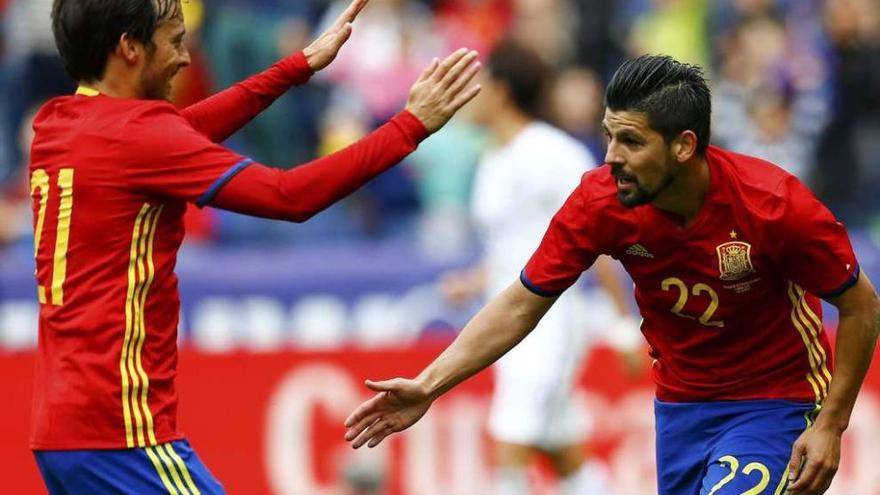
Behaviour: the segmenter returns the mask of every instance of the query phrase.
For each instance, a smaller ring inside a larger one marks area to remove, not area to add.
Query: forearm
[[[194,127],[215,142],[223,141],[246,124],[293,86],[305,83],[313,73],[301,51],[281,60],[268,69],[206,99],[184,109],[180,112]]]
[[[416,148],[421,140],[427,137],[427,131],[417,118],[404,111],[360,141],[338,152],[286,171],[252,164],[227,183],[209,203],[213,206],[254,216],[302,222],[348,195],[368,181],[397,163]]]
[[[430,397],[436,398],[466,379],[487,367],[511,349],[530,333],[555,300],[534,295],[526,289],[517,281],[489,303],[468,323],[455,340],[443,353],[416,378]]]
[[[858,393],[871,362],[878,335],[878,311],[876,307],[862,312],[841,315],[836,343],[835,365],[829,392],[816,422],[817,426],[827,427],[840,432],[844,431],[848,426],[850,418]]]

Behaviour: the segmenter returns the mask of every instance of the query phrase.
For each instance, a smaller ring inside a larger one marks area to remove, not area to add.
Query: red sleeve
[[[824,204],[820,202],[810,190],[794,177],[789,177],[782,182],[784,197],[788,200],[780,231],[782,246],[780,260],[784,273],[789,279],[803,287],[807,291],[826,299],[838,296],[855,283],[859,274],[859,266],[846,231],[843,224],[837,220]]]
[[[600,234],[601,229],[596,220],[601,216],[598,211],[594,211],[596,203],[588,197],[589,178],[591,174],[588,172],[577,189],[573,192],[551,221],[541,243],[521,273],[521,281],[527,288],[538,295],[550,297],[559,295],[576,282],[582,273],[590,267],[599,255],[604,253]]]
[[[221,182],[251,163],[248,159],[212,142],[203,134],[195,130],[170,103],[152,103],[126,124],[123,131],[129,138],[121,152],[124,177],[130,188],[142,193],[194,202],[218,187]]]
[[[186,108],[180,112],[193,127],[207,136],[212,142],[221,142],[245,125],[291,87],[305,83],[313,73],[303,53],[299,52],[278,62],[268,69],[202,101]]]
[[[414,150],[428,134],[421,122],[409,112],[403,111],[366,137],[352,145],[338,152],[286,171],[258,165],[248,167],[219,189],[215,197],[206,199],[213,206],[255,216],[289,220],[299,222],[304,221],[352,192],[372,178],[388,169]]]

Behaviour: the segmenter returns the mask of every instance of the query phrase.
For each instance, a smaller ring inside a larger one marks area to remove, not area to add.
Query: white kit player
[[[482,92],[472,103],[470,113],[475,121],[488,129],[497,147],[483,155],[477,171],[472,198],[473,221],[483,239],[484,255],[479,267],[447,273],[441,280],[441,290],[450,302],[461,303],[479,296],[494,296],[508,286],[512,277],[516,277],[540,242],[549,222],[588,169],[597,164],[586,148],[562,131],[536,119],[536,110],[542,101],[547,72],[538,56],[525,48],[506,41],[493,50],[483,72]],[[582,445],[585,435],[585,411],[579,410],[572,398],[574,381],[589,340],[579,322],[576,290],[565,292],[526,339],[498,361],[494,368],[496,381],[489,419],[489,432],[494,441],[495,485],[497,495],[530,494],[528,468],[535,457],[545,455],[558,477],[562,494],[612,494],[599,463],[586,461]],[[608,340],[617,347],[633,349],[642,344],[637,318],[630,315],[624,286],[609,258],[595,264],[599,285],[605,288],[616,309]]]

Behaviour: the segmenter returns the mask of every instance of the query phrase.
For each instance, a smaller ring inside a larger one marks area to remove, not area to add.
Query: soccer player
[[[880,306],[873,286],[859,267],[844,228],[798,179],[768,162],[710,146],[710,92],[699,68],[662,56],[642,56],[621,65],[606,90],[603,127],[607,138],[606,166],[587,173],[552,221],[540,245],[516,281],[481,310],[465,327],[456,340],[416,378],[366,383],[379,393],[358,407],[347,420],[346,438],[356,447],[377,445],[388,435],[408,427],[422,416],[438,396],[500,357],[525,337],[557,299],[601,253],[619,259],[635,281],[635,296],[643,317],[642,331],[650,345],[657,396],[655,406],[659,492],[664,495],[788,494],[821,494],[827,489],[839,464],[840,442],[876,344]],[[839,314],[835,362],[822,324],[820,297],[837,307]]]
[[[537,118],[550,73],[536,53],[518,44],[506,41],[493,50],[484,69],[481,95],[472,102],[468,113],[476,123],[486,128],[495,146],[483,155],[477,170],[472,197],[472,214],[477,231],[483,239],[484,255],[477,266],[444,274],[440,284],[446,298],[455,304],[502,292],[527,261],[550,220],[586,171],[596,166],[596,160],[580,143],[560,130]],[[497,495],[530,494],[527,468],[536,457],[545,455],[558,478],[563,494],[601,493],[611,495],[601,464],[585,461],[582,443],[585,437],[584,418],[570,394],[586,348],[594,339],[581,331],[574,292],[563,295],[532,333],[494,365],[495,384],[487,426],[494,441],[495,486]],[[599,282],[613,300],[620,318],[614,326],[618,335],[628,338],[631,353],[642,343],[637,320],[630,315],[623,285],[609,258],[603,256],[596,265]]]
[[[173,75],[189,63],[180,0],[55,0],[52,17],[57,46],[68,71],[80,85],[78,93],[49,101],[37,115],[29,171],[34,210],[36,273],[40,311],[38,353],[30,444],[50,494],[216,494],[224,492],[184,439],[176,418],[177,398],[175,384],[179,303],[174,264],[184,234],[182,220],[187,201],[267,217],[302,222],[402,159],[480,90],[469,82],[477,71],[476,53],[461,49],[441,62],[434,60],[412,87],[406,108],[373,133],[341,152],[286,171],[262,166],[217,144],[251,119],[291,86],[304,83],[312,73],[330,63],[351,33],[351,23],[367,0],[354,0],[331,27],[306,48],[253,77],[179,113],[167,100]]]

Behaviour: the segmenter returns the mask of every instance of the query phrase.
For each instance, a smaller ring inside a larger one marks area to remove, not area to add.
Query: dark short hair
[[[99,80],[103,78],[109,56],[116,48],[123,33],[144,44],[148,47],[152,47],[152,36],[161,21],[182,15],[180,0],[54,0],[52,11],[52,25],[55,41],[66,70],[74,80],[81,81]]]
[[[532,116],[537,116],[540,112],[549,73],[546,65],[536,52],[514,41],[508,40],[502,42],[494,48],[487,62],[488,73],[491,78],[504,84],[509,88],[511,98],[514,104],[522,111]]]
[[[662,135],[668,143],[687,129],[693,131],[697,138],[697,153],[704,154],[710,141],[711,95],[701,67],[679,62],[668,56],[654,56],[644,55],[627,61],[618,68],[606,89],[605,106],[612,111],[631,111],[644,113],[651,127]]]

